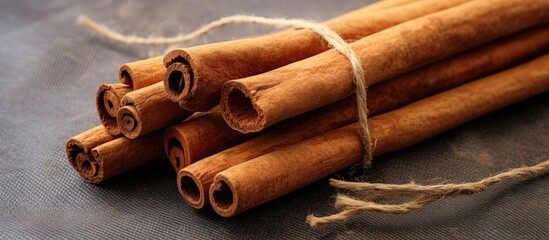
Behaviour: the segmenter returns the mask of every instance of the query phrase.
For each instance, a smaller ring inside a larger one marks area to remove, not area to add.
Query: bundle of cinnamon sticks
[[[199,209],[211,206],[221,216],[230,217],[274,199],[358,163],[365,153],[359,129],[353,72],[349,60],[330,46],[316,33],[306,28],[257,37],[179,49],[162,56],[125,64],[119,68],[120,83],[100,85],[96,96],[97,110],[102,124],[70,139],[66,145],[69,162],[86,182],[99,183],[120,173],[166,156],[177,173],[177,184],[180,194],[190,206]],[[376,156],[407,147],[502,107],[549,90],[549,0],[530,0],[527,5],[521,0],[385,0],[327,21],[323,24],[338,33],[350,46],[360,59],[368,88],[369,129],[374,146],[372,154]]]

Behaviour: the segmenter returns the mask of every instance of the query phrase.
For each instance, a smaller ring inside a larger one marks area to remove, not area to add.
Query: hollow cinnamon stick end
[[[103,179],[102,168],[100,164],[96,159],[93,154],[81,154],[77,156],[77,171],[82,179],[86,182],[93,184],[99,184]]]
[[[176,62],[167,67],[164,77],[164,85],[169,99],[174,102],[178,102],[186,98],[191,97],[187,95],[192,91],[193,85],[194,87],[194,82],[192,70],[188,64],[179,62]]]
[[[118,73],[119,79],[122,84],[125,84],[131,86],[129,87],[133,87],[133,79],[132,81],[133,72],[131,68],[128,64],[124,64],[120,66]]]
[[[66,152],[69,163],[73,168],[74,170],[78,171],[77,168],[77,156],[82,153],[86,152],[86,150],[84,146],[77,139],[73,138],[72,138],[67,141],[66,146]]]
[[[120,82],[131,86],[133,90],[137,90],[156,83],[161,82],[164,75],[165,69],[163,62],[163,56],[157,56],[159,57],[154,57],[124,64],[119,68],[118,77],[119,75]]]
[[[142,121],[138,112],[136,108],[130,105],[131,106],[125,106],[119,109],[117,113],[116,120],[119,127],[123,135],[130,139],[134,139],[141,135],[142,127]]]
[[[266,121],[262,109],[252,101],[253,95],[245,87],[241,82],[229,81],[223,87],[221,98],[220,107],[222,112],[222,116],[230,127],[242,133],[248,133],[262,131],[266,126]]]
[[[76,139],[71,139],[67,142],[66,147],[68,159],[70,164],[73,168],[85,182],[94,183],[99,183],[102,178],[102,174],[100,174],[100,165],[96,162],[91,153],[87,152],[85,147]]]
[[[118,110],[121,106],[120,100],[124,95],[132,90],[130,86],[123,84],[102,84],[99,88],[96,94],[96,107],[100,120],[106,131],[110,134],[114,136],[120,135],[121,131],[117,124],[116,119],[116,115]]]
[[[222,175],[216,175],[214,182],[210,188],[209,193],[209,198],[211,202],[212,207],[216,213],[223,217],[231,217],[236,215],[239,213],[238,208],[238,195],[234,192],[230,182]]]
[[[177,183],[178,189],[180,194],[188,204],[192,207],[196,209],[201,209],[205,207],[209,202],[207,197],[205,194],[205,190],[202,186],[201,181],[192,174],[184,169],[179,171],[177,178]]]
[[[87,153],[97,146],[112,140],[115,138],[106,132],[104,127],[101,125],[95,127],[81,133],[69,139],[66,144],[66,151],[69,162],[76,170],[76,156],[82,153]]]
[[[186,162],[187,157],[185,155],[184,146],[183,148],[184,139],[182,135],[176,126],[173,126],[166,129],[163,134],[163,142],[164,150],[168,157],[172,166],[176,172],[188,165],[187,160]]]

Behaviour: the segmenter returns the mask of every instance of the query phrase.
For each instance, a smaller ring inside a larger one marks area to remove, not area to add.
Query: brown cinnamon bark
[[[548,51],[549,27],[545,26],[521,33],[469,51],[404,75],[373,86],[368,91],[368,104],[371,116],[389,111],[404,105],[459,85],[528,59],[538,54]],[[190,205],[196,208],[202,208],[209,204],[207,193],[215,175],[228,168],[279,148],[287,146],[323,132],[357,120],[356,99],[352,97],[342,101],[296,118],[265,134],[233,148],[211,156],[181,170],[178,175],[178,187],[181,194]]]
[[[169,100],[163,86],[163,83],[159,82],[150,86],[130,92],[124,96],[121,102],[122,106],[117,113],[117,123],[124,135],[128,138],[133,139],[159,129],[163,128],[181,121],[193,114],[182,109],[175,103]]]
[[[271,130],[248,141],[231,148],[210,156],[186,167],[179,171],[177,179],[177,185],[180,193],[188,204],[195,208],[202,208],[209,205],[208,191],[216,174],[230,167],[285,146],[291,145],[300,141],[319,134],[339,127],[344,126],[357,120],[356,100],[353,96],[337,103],[315,110],[311,112],[295,118]]]
[[[124,64],[119,68],[119,76],[120,82],[127,85],[132,86],[133,90],[137,90],[161,81],[163,80],[164,73],[166,69],[163,63],[164,56],[160,56],[151,58],[133,62]]]
[[[368,92],[368,110],[373,114],[386,112],[426,97],[452,88],[473,80],[501,70],[549,52],[549,25],[543,25],[523,32],[470,50],[439,62],[424,67],[398,77],[373,85]]]
[[[265,72],[314,55],[330,48],[323,39],[315,33],[309,30],[296,30],[260,37],[204,45],[172,51],[165,56],[164,61],[167,68],[164,83],[169,97],[173,100],[177,99],[181,107],[190,111],[206,111],[219,103],[221,85],[228,80],[250,76]],[[328,21],[325,24],[339,34],[344,40],[352,41],[417,17],[455,6],[470,0],[449,0],[445,1],[431,0],[424,0],[385,10],[374,12],[368,7],[363,8]],[[394,4],[407,3],[408,1],[398,2]]]
[[[177,172],[181,169],[199,160],[235,145],[254,136],[254,134],[243,134],[230,128],[224,121],[219,112],[214,112],[167,128],[164,132],[163,138],[164,144],[164,149],[172,165]]]
[[[75,136],[69,139],[66,144],[66,151],[68,160],[71,165],[77,172],[81,172],[83,167],[82,162],[84,161],[78,161],[78,158],[83,158],[89,154],[91,150],[97,146],[115,139],[112,135],[108,133],[102,125],[99,125]]]
[[[376,145],[373,154],[378,155],[404,148],[431,137],[492,111],[549,90],[549,54],[519,66],[425,99],[391,112],[374,117],[369,120],[370,131]],[[230,217],[290,192],[357,163],[363,155],[362,141],[358,130],[360,126],[356,123],[264,155],[230,168],[216,175],[214,184],[210,191],[210,196],[214,210],[223,217]]]
[[[162,131],[157,131],[133,140],[122,137],[113,140],[100,145],[91,150],[91,154],[85,155],[79,155],[81,161],[83,166],[91,166],[81,168],[78,172],[84,181],[95,184],[99,183],[124,172],[145,164],[154,160],[160,159],[164,156],[162,144]]]
[[[133,90],[130,86],[123,84],[102,84],[99,88],[96,94],[96,106],[100,120],[106,131],[110,134],[114,136],[120,135],[121,131],[117,124],[116,119],[116,114],[118,110],[121,106],[121,100],[123,96]]]
[[[526,4],[520,0],[475,0],[458,6],[409,21],[373,35],[364,38],[351,44],[361,60],[365,71],[365,84],[370,85],[380,82],[487,42],[549,21],[549,1],[533,0]],[[222,91],[221,106],[224,118],[231,127],[244,133],[258,131],[275,123],[334,102],[353,94],[355,87],[350,63],[345,57],[334,50],[330,50],[304,60],[287,65],[269,72],[241,79],[226,82]]]

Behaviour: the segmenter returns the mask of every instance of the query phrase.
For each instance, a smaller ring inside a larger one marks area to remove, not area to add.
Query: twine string
[[[510,180],[538,176],[549,172],[549,159],[534,166],[516,168],[475,182],[456,184],[424,185],[419,185],[414,183],[402,184],[390,184],[359,182],[349,182],[331,179],[330,184],[337,188],[354,192],[365,196],[361,199],[354,198],[340,193],[336,198],[335,207],[343,210],[342,211],[332,215],[321,217],[317,217],[311,214],[307,218],[307,222],[314,227],[345,220],[354,215],[367,211],[400,214],[404,214],[409,213],[421,208],[434,201],[449,197],[455,197],[474,194],[486,190],[488,187],[506,180]],[[411,197],[414,198],[401,204],[383,204],[378,201],[385,200],[400,200]]]

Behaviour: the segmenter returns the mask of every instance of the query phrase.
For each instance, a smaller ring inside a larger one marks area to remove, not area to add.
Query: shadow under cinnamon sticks
[[[549,27],[545,26],[527,31],[480,47],[393,79],[372,86],[368,92],[368,106],[370,110],[370,116],[386,112],[434,94],[454,87],[524,61],[549,50],[545,40],[549,39]],[[356,99],[352,97],[334,104],[313,111],[289,120],[280,126],[242,144],[204,159],[180,171],[177,178],[179,191],[188,204],[196,208],[203,208],[209,204],[208,191],[216,174],[230,167],[277,149],[293,144],[326,131],[341,127],[357,120]]]
[[[369,119],[370,132],[375,143],[374,155],[379,155],[404,148],[431,137],[490,112],[549,90],[549,54],[540,57],[518,66],[424,99],[396,110]],[[227,169],[216,175],[215,180],[209,192],[214,210],[221,216],[230,217],[274,199],[357,163],[363,156],[362,141],[358,131],[359,125],[355,123],[327,133],[269,153]]]

